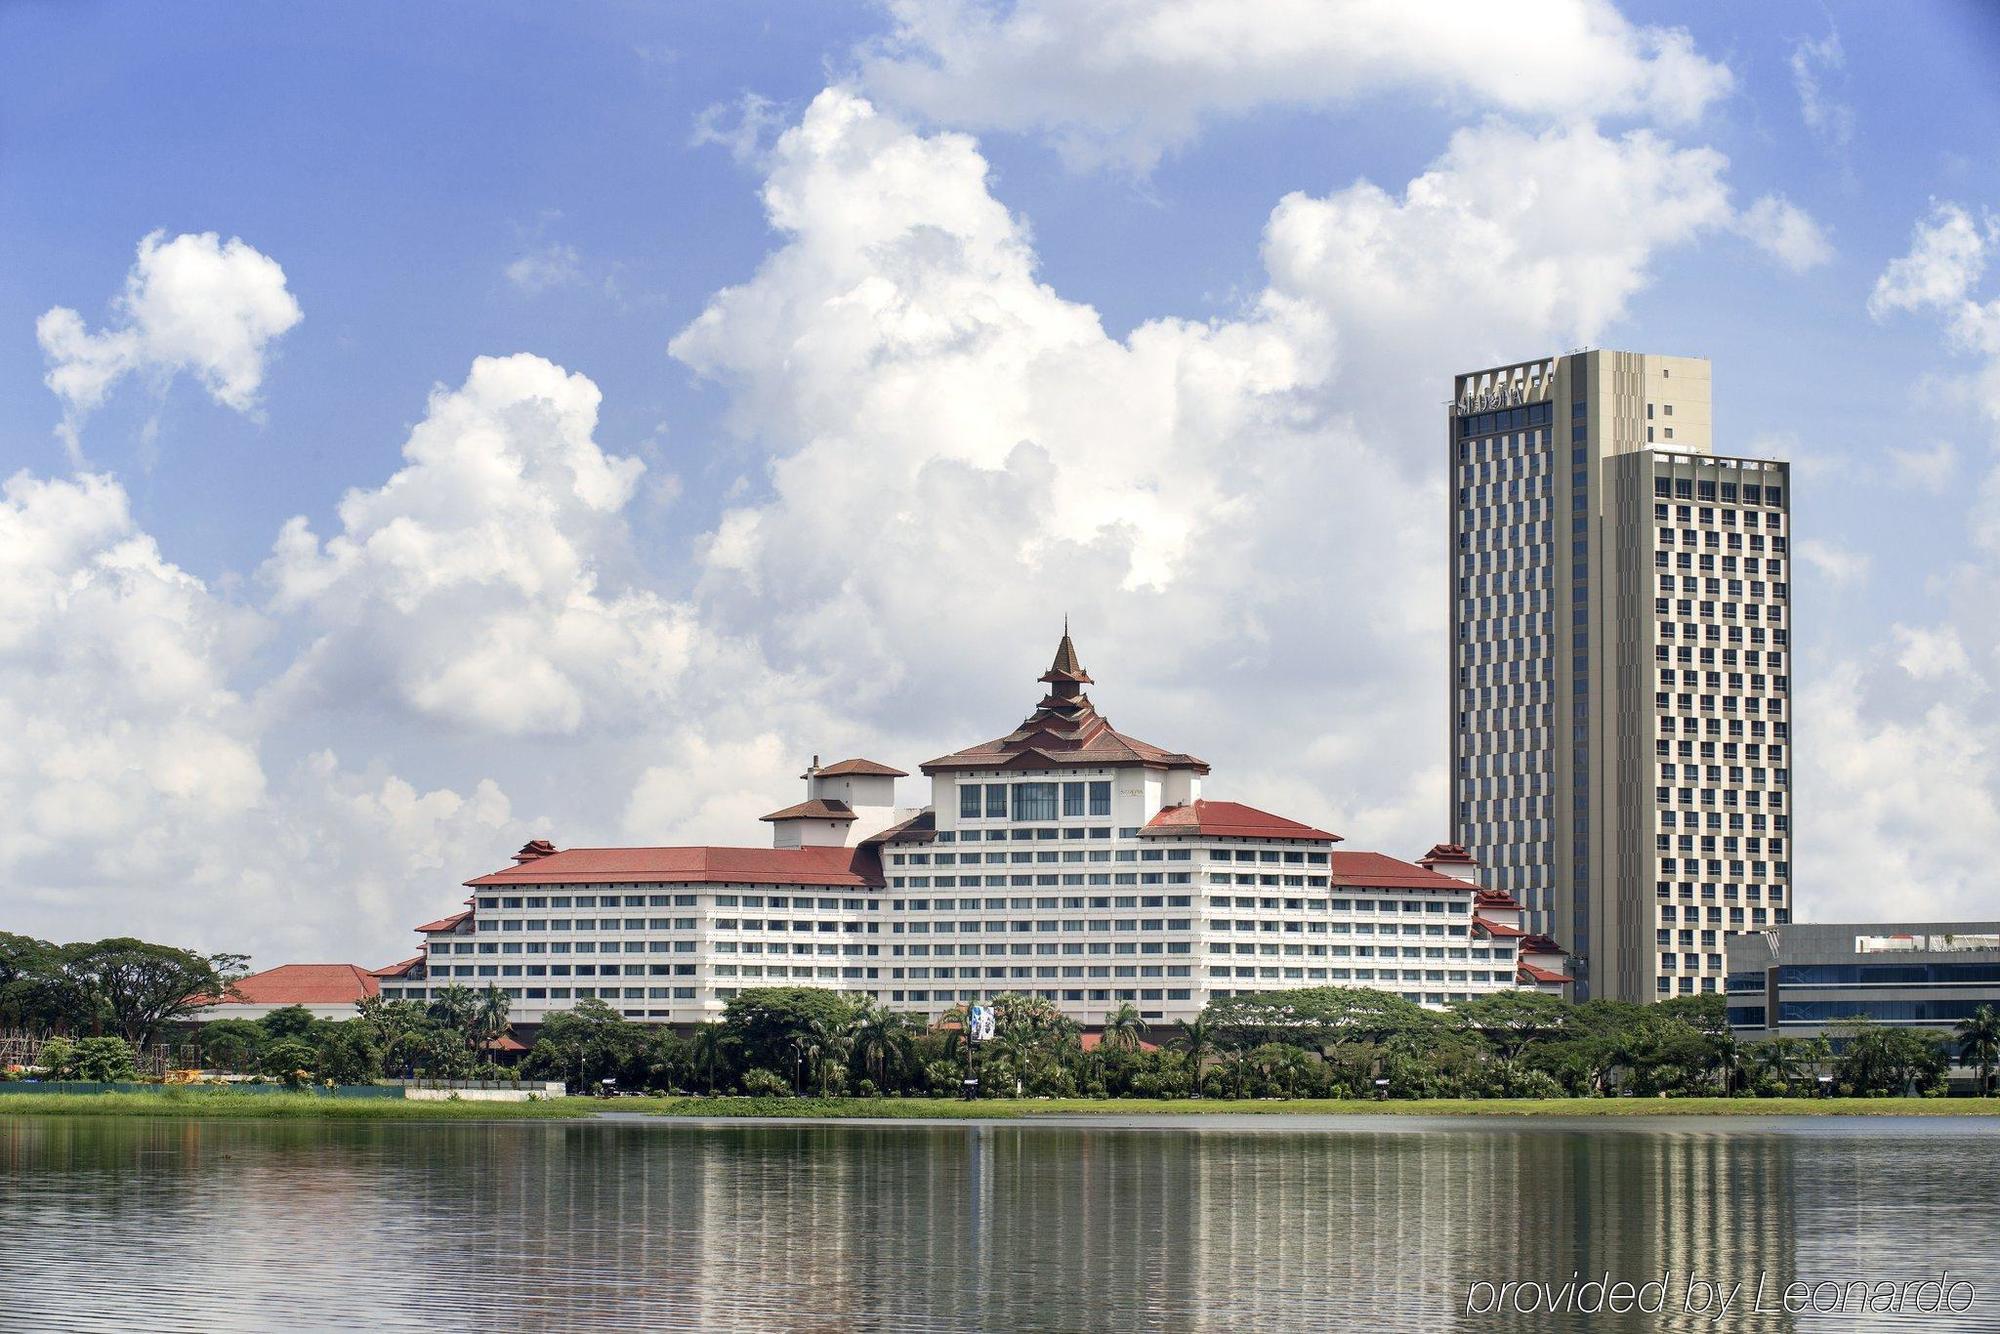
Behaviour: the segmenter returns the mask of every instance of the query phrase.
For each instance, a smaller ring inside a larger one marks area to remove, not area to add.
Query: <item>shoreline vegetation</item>
[[[832,1121],[1105,1119],[1175,1117],[1197,1122],[1203,1117],[1370,1116],[1465,1118],[1611,1118],[1704,1116],[1738,1118],[1853,1116],[1986,1117],[2000,1115],[2000,1099],[1670,1097],[1431,1099],[1337,1099],[1037,1098],[967,1100],[924,1097],[642,1096],[614,1098],[568,1097],[521,1102],[415,1102],[389,1098],[338,1098],[303,1092],[250,1094],[211,1088],[164,1088],[154,1091],[16,1093],[0,1098],[0,1123],[15,1117],[148,1117],[255,1120],[392,1121],[591,1120],[605,1113],[694,1120]]]
[[[122,1085],[144,1081],[174,1088],[223,1079],[308,1091],[410,1079],[436,1084],[525,1081],[583,1092],[643,1093],[674,1114],[838,1115],[819,1106],[878,1115],[1046,1115],[1058,1110],[1117,1115],[1126,1106],[1182,1115],[1213,1108],[1261,1115],[1288,1100],[1305,1109],[1493,1112],[1500,1108],[1605,1116],[1607,1107],[1661,1109],[1706,1098],[1731,1115],[1756,1114],[1734,1100],[1750,1094],[1767,1114],[1793,1106],[1821,1115],[1829,1096],[1878,1115],[1874,1098],[1909,1108],[1901,1093],[1949,1103],[1955,1090],[1990,1096],[2000,1064],[2000,1013],[1983,1004],[1949,1031],[1851,1017],[1812,1037],[1738,1038],[1724,994],[1687,995],[1645,1005],[1510,989],[1428,1007],[1405,995],[1346,985],[1216,994],[1197,1015],[1166,1025],[1124,1000],[1088,1028],[1047,994],[1006,993],[921,1016],[889,1008],[872,995],[811,987],[748,987],[728,997],[718,1018],[690,1025],[647,1024],[592,996],[514,1033],[515,997],[499,987],[441,986],[428,1000],[364,998],[349,1019],[327,1019],[294,1004],[256,1018],[202,1019],[211,999],[226,995],[243,956],[199,954],[125,938],[63,946],[0,933],[0,1078]],[[959,1093],[982,1094],[976,1108],[959,1111]],[[679,1102],[697,1092],[741,1102]]]

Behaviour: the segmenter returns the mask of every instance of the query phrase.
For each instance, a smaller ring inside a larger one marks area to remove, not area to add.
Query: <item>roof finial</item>
[[[1050,668],[1040,679],[1064,687],[1056,693],[1073,696],[1077,685],[1091,682],[1091,678],[1083,668],[1069,633],[1068,618],[1065,614],[1064,621],[1064,632]]]

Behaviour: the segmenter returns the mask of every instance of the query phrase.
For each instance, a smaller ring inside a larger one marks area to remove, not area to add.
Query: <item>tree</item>
[[[69,1062],[71,1072],[68,1077],[86,1081],[115,1082],[136,1079],[138,1074],[132,1047],[125,1039],[113,1036],[84,1038],[77,1042]]]
[[[687,1053],[693,1068],[702,1074],[706,1093],[714,1095],[719,1073],[728,1070],[729,1057],[736,1041],[718,1021],[698,1024],[689,1038]]]
[[[1200,1093],[1204,1061],[1213,1056],[1216,1049],[1216,1026],[1203,1012],[1191,1020],[1177,1021],[1175,1033],[1168,1044],[1182,1055],[1188,1071],[1190,1092],[1196,1095]]]
[[[312,1067],[322,1079],[345,1085],[359,1085],[373,1083],[381,1070],[383,1051],[369,1027],[358,1021],[332,1022],[320,1021],[317,1026],[317,1045]]]
[[[604,1002],[593,998],[579,1001],[572,1009],[546,1015],[534,1046],[520,1066],[530,1077],[575,1080],[581,1092],[608,1078],[635,1085],[644,1084],[650,1072],[646,1057],[648,1036],[645,1025],[630,1023]]]
[[[496,986],[489,984],[480,996],[472,1019],[471,1030],[482,1047],[506,1035],[511,1026],[512,998]]]
[[[281,1079],[289,1085],[301,1085],[308,1082],[316,1067],[317,1053],[313,1047],[300,1038],[288,1038],[272,1043],[261,1054],[261,1067],[264,1074]]]
[[[62,948],[59,969],[72,994],[88,1001],[92,1028],[111,1027],[136,1047],[150,1046],[167,1024],[192,1016],[225,994],[241,975],[248,956],[237,954],[204,954],[129,938],[114,938]]]
[[[1478,1034],[1487,1044],[1504,1067],[1511,1068],[1530,1045],[1558,1034],[1566,1021],[1571,1007],[1560,997],[1537,991],[1512,990],[1496,992],[1453,1004],[1450,1014],[1467,1030]]]
[[[1982,1004],[1975,1009],[1972,1015],[1955,1026],[1959,1058],[1962,1062],[1975,1068],[1978,1076],[1977,1090],[1980,1097],[1990,1096],[1994,1069],[2000,1062],[2000,1017],[1990,1005]]]
[[[56,984],[59,947],[30,937],[0,931],[0,1028],[45,1029],[61,1025],[67,1007]]]
[[[1735,1070],[1739,1057],[1738,1045],[1727,1019],[1727,997],[1721,993],[1704,993],[1696,995],[1679,996],[1657,1004],[1654,1008],[1659,1015],[1679,1023],[1697,1040],[1691,1054],[1695,1055],[1702,1075],[1716,1078],[1727,1093],[1733,1087]]]
[[[802,1079],[808,1049],[812,1049],[816,1059],[831,1050],[833,1036],[845,1032],[853,1008],[846,996],[832,991],[800,986],[744,989],[726,1003],[723,1022],[727,1035],[735,1040],[745,1065],[792,1072]]]
[[[313,1034],[320,1022],[306,1006],[295,1004],[274,1009],[257,1021],[267,1041],[304,1040]]]
[[[1877,1023],[1859,1016],[1835,1027],[1841,1042],[1834,1077],[1857,1094],[1892,1094],[1941,1082],[1948,1067],[1942,1034]]]
[[[254,1066],[267,1038],[267,1030],[257,1021],[242,1019],[225,1019],[201,1025],[196,1032],[204,1063],[211,1067],[236,1071]]]
[[[1111,1050],[1136,1051],[1141,1047],[1143,1037],[1148,1030],[1136,1007],[1130,1001],[1121,1003],[1107,1018],[1103,1027],[1101,1041],[1103,1046]]]
[[[900,1073],[912,1063],[912,1027],[906,1018],[875,1003],[870,999],[865,999],[856,1009],[851,1022],[851,1049],[864,1074],[880,1088],[888,1086],[892,1071]]]
[[[479,995],[472,988],[456,984],[441,989],[430,1001],[427,1013],[432,1022],[457,1033],[469,1049],[476,1041],[474,1033],[480,1008]]]

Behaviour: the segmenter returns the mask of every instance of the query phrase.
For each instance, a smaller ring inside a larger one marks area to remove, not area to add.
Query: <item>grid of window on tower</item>
[[[1454,579],[1458,610],[1454,670],[1462,746],[1455,781],[1460,835],[1482,862],[1487,885],[1514,893],[1533,913],[1550,908],[1553,778],[1547,763],[1554,696],[1552,458],[1551,404],[1544,402],[1459,418],[1455,462],[1457,523]]]
[[[1656,682],[1656,988],[1662,995],[1718,991],[1724,935],[1789,921],[1789,719],[1787,542],[1784,488],[1772,483],[1670,475],[1677,460],[1664,459],[1654,481]]]

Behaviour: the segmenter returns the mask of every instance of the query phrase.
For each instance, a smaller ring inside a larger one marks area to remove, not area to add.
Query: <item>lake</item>
[[[883,1330],[1288,1329],[2000,1329],[2000,1127],[1988,1120],[1846,1119],[1447,1120],[1392,1117],[1219,1117],[973,1123],[698,1123],[618,1118],[591,1122],[319,1123],[0,1117],[0,1326],[67,1329],[536,1328]],[[1787,1283],[1916,1282],[1948,1270],[1962,1314],[1782,1314]],[[1607,1271],[1612,1282],[1664,1283],[1660,1314],[1518,1314],[1508,1303],[1583,1300]],[[1738,1288],[1731,1309],[1688,1290],[1690,1279]]]

